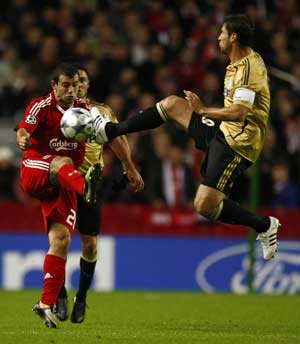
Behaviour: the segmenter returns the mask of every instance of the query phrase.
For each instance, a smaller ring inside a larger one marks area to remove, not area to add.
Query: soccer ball
[[[63,115],[60,123],[62,132],[65,137],[77,141],[86,141],[92,136],[93,132],[93,118],[90,112],[83,108],[71,108],[66,110]]]

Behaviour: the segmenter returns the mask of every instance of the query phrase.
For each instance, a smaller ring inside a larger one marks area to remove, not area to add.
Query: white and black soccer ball
[[[69,109],[65,111],[61,119],[60,126],[61,124],[61,130],[63,134],[67,138],[72,139],[76,141],[86,141],[92,136],[93,132],[93,118],[91,114],[87,109],[74,107]]]

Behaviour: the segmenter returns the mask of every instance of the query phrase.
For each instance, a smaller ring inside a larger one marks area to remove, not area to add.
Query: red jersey
[[[25,128],[31,135],[30,140],[32,144],[24,153],[23,159],[29,159],[51,155],[66,156],[71,158],[76,168],[79,168],[83,161],[85,152],[85,142],[78,142],[64,137],[61,131],[60,126],[61,118],[65,110],[57,104],[53,91],[46,96],[45,96],[34,99],[27,107],[23,118],[16,129]],[[86,104],[80,99],[76,99],[73,107],[78,107],[87,108]]]

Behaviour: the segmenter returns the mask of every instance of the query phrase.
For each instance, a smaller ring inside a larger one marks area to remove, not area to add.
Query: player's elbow
[[[247,115],[247,113],[242,113],[240,112],[236,114],[235,117],[235,121],[238,122],[244,122]]]
[[[248,113],[248,109],[246,107],[242,106],[234,106],[232,110],[232,121],[240,122],[244,122]]]

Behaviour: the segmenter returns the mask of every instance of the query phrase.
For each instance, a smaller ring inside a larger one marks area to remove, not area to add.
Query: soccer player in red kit
[[[47,327],[58,328],[56,318],[52,311],[52,307],[55,303],[61,287],[65,278],[65,267],[67,255],[76,220],[77,204],[77,194],[81,195],[89,202],[93,202],[98,181],[101,177],[101,171],[93,168],[89,170],[85,179],[76,169],[82,164],[85,152],[85,143],[73,141],[64,137],[60,128],[60,121],[64,111],[71,107],[86,107],[85,103],[76,98],[79,85],[79,77],[76,66],[65,63],[58,66],[54,72],[51,83],[52,92],[45,96],[37,98],[30,103],[26,110],[23,118],[17,127],[16,143],[19,148],[24,151],[20,175],[22,188],[32,196],[40,200],[42,208],[43,218],[49,241],[49,249],[44,261],[44,285],[40,301],[33,307],[33,311],[43,319]]]

